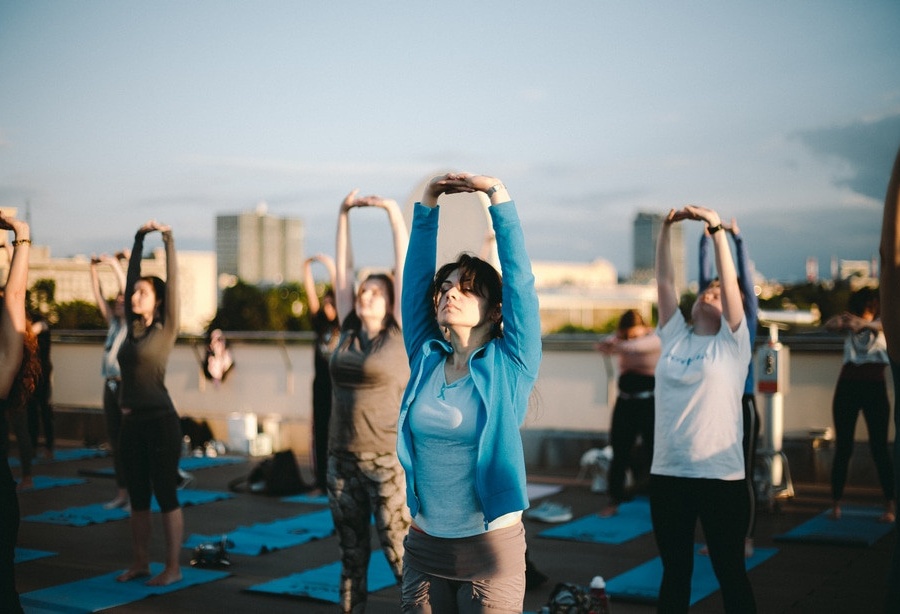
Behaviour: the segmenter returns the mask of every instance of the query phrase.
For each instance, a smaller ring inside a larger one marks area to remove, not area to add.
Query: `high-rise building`
[[[304,230],[302,220],[296,218],[278,217],[268,214],[265,204],[261,203],[254,211],[233,215],[220,215],[216,217],[216,238],[217,272],[220,279],[224,276],[235,276],[248,284],[277,284],[302,281],[304,254],[303,250]]]
[[[634,219],[633,228],[633,263],[632,280],[636,283],[648,283],[655,279],[655,260],[657,241],[661,227],[666,218],[666,214],[643,212],[639,212]],[[687,290],[687,281],[683,227],[683,223],[673,224],[671,231],[671,243],[673,263],[675,274],[675,284],[677,292],[683,292]]]

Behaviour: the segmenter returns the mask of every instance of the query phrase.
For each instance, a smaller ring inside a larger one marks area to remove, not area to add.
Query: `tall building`
[[[658,235],[667,215],[657,213],[639,212],[634,219],[633,228],[633,264],[632,281],[636,283],[648,283],[655,279],[655,258]],[[687,290],[687,280],[683,223],[673,224],[671,231],[671,242],[673,262],[675,273],[675,284],[677,292],[683,292]]]
[[[302,281],[304,254],[303,250],[304,230],[302,220],[295,218],[285,218],[269,215],[263,202],[254,211],[233,215],[220,215],[216,217],[216,238],[217,272],[220,279],[224,276],[235,276],[249,284],[277,284]]]

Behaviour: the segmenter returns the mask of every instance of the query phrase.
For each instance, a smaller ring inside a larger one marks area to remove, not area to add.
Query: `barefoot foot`
[[[598,514],[599,517],[606,518],[614,516],[618,514],[618,510],[619,508],[618,504],[609,504],[602,510]]]
[[[182,580],[182,574],[179,567],[175,567],[174,569],[165,568],[161,573],[147,581],[145,585],[152,586],[166,586]]]

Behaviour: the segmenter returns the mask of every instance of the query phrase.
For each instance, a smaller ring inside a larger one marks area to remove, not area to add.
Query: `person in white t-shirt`
[[[751,350],[735,267],[718,212],[695,205],[670,211],[661,229],[657,246],[657,275],[659,312],[658,333],[663,345],[655,376],[656,395],[655,440],[650,482],[651,512],[655,538],[664,565],[657,609],[661,612],[688,612],[690,601],[696,523],[699,518],[706,538],[711,562],[721,588],[726,612],[756,612],[754,594],[745,570],[744,541],[749,512],[742,441],[742,396]],[[690,325],[682,315],[676,290],[670,240],[670,226],[685,219],[705,222],[713,241],[719,281],[711,283],[698,297],[692,308]]]

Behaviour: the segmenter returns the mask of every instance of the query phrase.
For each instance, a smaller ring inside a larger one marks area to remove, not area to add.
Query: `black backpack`
[[[263,460],[256,465],[247,476],[240,477],[229,483],[229,489],[236,492],[248,492],[273,496],[283,496],[299,494],[312,490],[312,486],[308,485],[303,478],[296,460],[291,450],[284,450],[276,453],[271,457]]]

